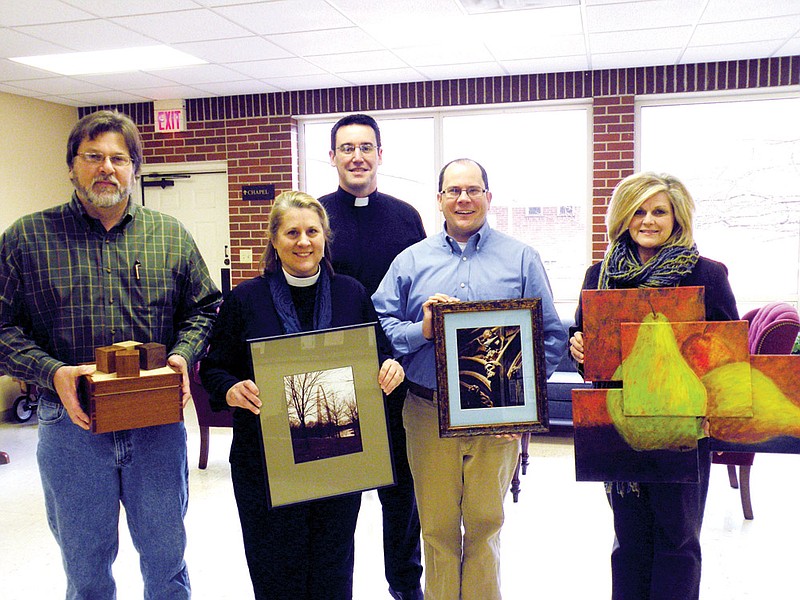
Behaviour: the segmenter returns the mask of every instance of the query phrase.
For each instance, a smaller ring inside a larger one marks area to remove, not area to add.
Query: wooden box
[[[139,377],[118,378],[115,372],[111,374],[99,372],[81,377],[80,384],[81,399],[85,409],[91,418],[91,431],[96,434],[179,422],[183,420],[182,403],[181,375],[168,366],[157,369],[141,372]]]

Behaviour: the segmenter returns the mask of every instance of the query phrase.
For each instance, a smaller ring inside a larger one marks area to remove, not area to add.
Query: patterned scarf
[[[292,298],[291,290],[280,267],[276,272],[267,274],[270,289],[277,312],[287,334],[298,333],[302,331],[301,325]],[[321,273],[317,283],[317,289],[314,309],[313,330],[327,329],[331,327],[332,315],[330,284],[330,276],[325,264],[320,264]]]
[[[628,288],[635,287],[672,287],[693,270],[700,257],[695,244],[690,248],[679,246],[662,246],[654,256],[644,264],[641,264],[636,245],[626,230],[613,244],[602,262],[598,289]]]

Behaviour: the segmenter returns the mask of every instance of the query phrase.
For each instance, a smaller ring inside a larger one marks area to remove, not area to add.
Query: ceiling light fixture
[[[10,60],[62,75],[81,75],[156,70],[202,64],[206,61],[163,45],[153,46],[95,51],[10,58]]]

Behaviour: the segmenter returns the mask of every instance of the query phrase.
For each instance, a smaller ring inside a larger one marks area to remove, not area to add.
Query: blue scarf
[[[266,274],[275,307],[279,317],[287,334],[298,333],[302,331],[301,325],[292,298],[291,290],[284,276],[282,267],[275,272]],[[320,274],[317,284],[313,321],[313,330],[327,329],[331,327],[332,317],[330,282],[330,275],[325,265],[320,265]]]

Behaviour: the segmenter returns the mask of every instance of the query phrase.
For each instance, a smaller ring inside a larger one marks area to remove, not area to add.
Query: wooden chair
[[[190,385],[192,397],[196,411],[200,430],[200,443],[199,470],[207,467],[210,437],[210,427],[233,427],[233,412],[229,410],[216,412],[211,409],[209,395],[200,382],[198,371],[196,366],[190,374]]]
[[[774,302],[748,312],[742,318],[749,322],[748,342],[750,354],[790,354],[800,329],[800,318],[796,309],[787,303]],[[713,441],[712,446],[712,464],[726,464],[731,487],[735,489],[739,487],[744,518],[748,520],[753,520],[750,485],[750,473],[755,454],[751,452],[738,452],[724,451],[726,446],[724,442]],[[739,467],[738,480],[736,470],[737,465]]]

